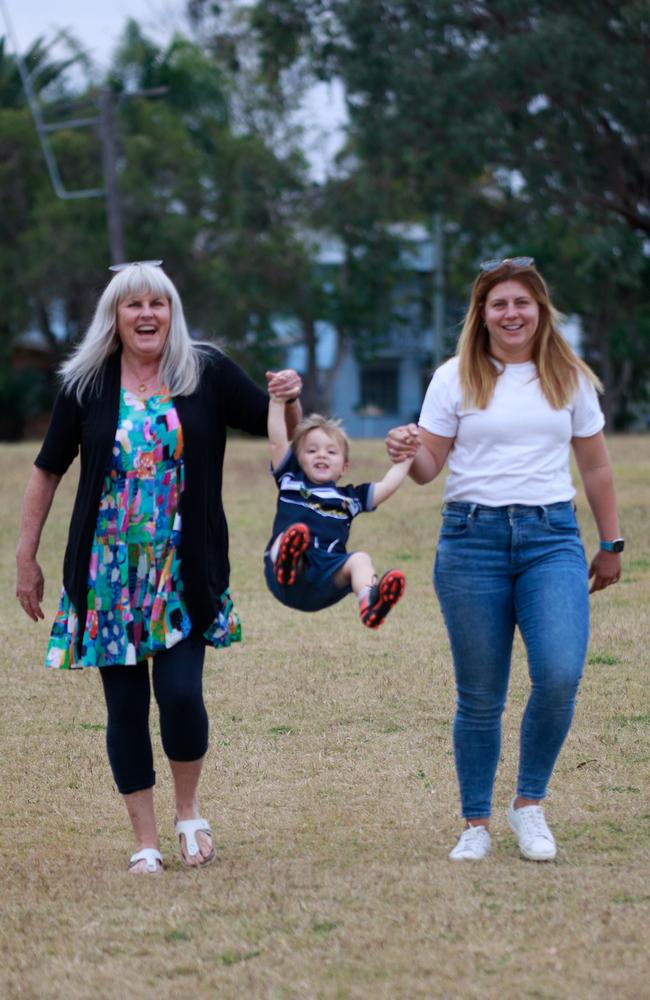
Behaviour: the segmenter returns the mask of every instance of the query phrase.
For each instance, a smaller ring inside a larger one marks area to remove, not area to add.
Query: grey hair
[[[121,346],[117,326],[117,308],[119,303],[130,296],[144,293],[163,296],[170,302],[171,312],[170,329],[159,364],[158,377],[160,384],[167,387],[172,396],[190,395],[197,388],[200,371],[199,345],[191,340],[179,295],[172,281],[161,268],[148,264],[134,263],[115,274],[100,297],[92,320],[83,338],[70,357],[63,362],[59,369],[64,389],[75,392],[80,403],[86,390],[95,389],[103,362]]]

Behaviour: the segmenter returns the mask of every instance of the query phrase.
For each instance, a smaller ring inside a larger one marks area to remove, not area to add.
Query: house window
[[[398,368],[394,365],[381,364],[367,366],[361,370],[360,379],[360,408],[370,407],[376,408],[384,413],[398,413]]]

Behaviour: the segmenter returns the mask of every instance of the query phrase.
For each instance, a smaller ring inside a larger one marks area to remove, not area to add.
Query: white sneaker
[[[537,861],[545,861],[554,859],[557,853],[556,842],[545,820],[543,807],[539,805],[532,805],[514,809],[514,798],[508,810],[508,823],[518,839],[520,851],[527,859]]]
[[[460,836],[456,845],[449,854],[450,860],[478,860],[482,859],[489,853],[491,844],[490,834],[487,828],[481,824],[467,827]]]

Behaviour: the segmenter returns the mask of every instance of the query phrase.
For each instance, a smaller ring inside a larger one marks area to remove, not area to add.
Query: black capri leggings
[[[164,650],[154,656],[152,672],[154,694],[159,708],[161,737],[164,751],[168,758],[175,761],[194,761],[204,756],[208,745],[208,718],[202,695],[202,676],[206,642],[201,635],[192,634],[168,650]],[[149,723],[150,691],[148,664],[145,659],[135,665],[103,667],[99,669],[108,710],[107,733],[108,757],[116,785],[121,794],[128,794],[152,787],[156,783]]]

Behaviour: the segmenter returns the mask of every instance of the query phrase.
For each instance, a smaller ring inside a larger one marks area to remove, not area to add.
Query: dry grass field
[[[161,878],[132,878],[124,871],[131,851],[130,831],[105,758],[105,717],[100,681],[94,672],[54,673],[40,666],[50,622],[32,624],[14,601],[13,558],[21,497],[36,448],[30,444],[0,448],[0,531],[4,602],[1,639],[2,876],[0,994],[8,998],[130,1000],[134,998],[353,998],[357,1000],[429,998],[641,998],[650,992],[650,701],[648,635],[650,596],[650,435],[611,439],[627,548],[622,582],[592,599],[592,642],[576,719],[555,775],[546,810],[560,846],[557,862],[543,866],[521,860],[505,817],[516,765],[518,727],[527,687],[521,643],[516,650],[496,798],[493,853],[482,864],[451,864],[446,857],[460,828],[450,737],[453,696],[448,648],[430,581],[442,486],[419,488],[409,482],[380,512],[358,519],[353,529],[354,547],[368,547],[380,570],[396,564],[407,572],[407,595],[377,634],[360,627],[352,598],[316,616],[289,611],[273,601],[262,580],[261,557],[276,500],[264,442],[233,440],[228,451],[225,498],[231,530],[232,587],[244,626],[244,642],[231,650],[208,653],[204,683],[211,720],[211,747],[202,786],[202,805],[216,832],[220,861],[203,872],[182,869],[175,850],[170,780],[157,742],[158,804],[166,868]],[[48,619],[56,606],[74,475],[69,474],[57,496],[42,544]],[[378,478],[385,464],[381,441],[354,443],[351,479]],[[595,533],[583,499],[578,497],[587,548],[594,551]]]

